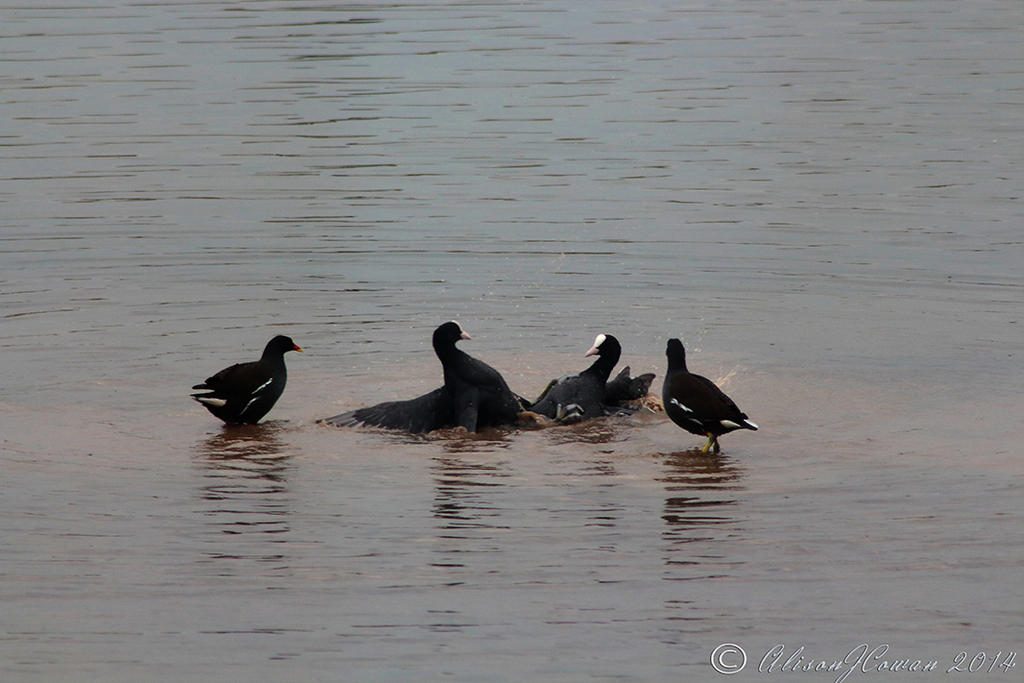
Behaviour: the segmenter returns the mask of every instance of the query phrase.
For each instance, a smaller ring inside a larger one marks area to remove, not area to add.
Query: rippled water
[[[940,661],[1018,650],[1021,627],[1021,466],[1022,154],[1021,9],[1013,0],[972,2],[460,3],[28,3],[0,11],[0,146],[0,332],[3,541],[0,678],[15,680],[715,680],[708,656],[723,641],[743,645],[750,659],[739,681],[786,676],[756,669],[775,644],[831,662],[862,643],[891,645],[890,656]],[[763,430],[724,436],[722,457],[699,456],[696,440],[657,414],[540,431],[415,437],[319,427],[315,419],[368,403],[417,395],[440,383],[428,338],[435,325],[456,317],[474,337],[462,347],[501,369],[516,392],[535,396],[549,378],[584,368],[582,355],[597,332],[615,333],[633,370],[663,372],[665,338],[683,336],[693,368],[720,381]],[[290,386],[263,426],[226,430],[186,397],[189,386],[229,363],[253,358],[276,332],[290,333],[307,353],[289,355]],[[987,677],[1013,681],[1016,672],[1001,667]]]

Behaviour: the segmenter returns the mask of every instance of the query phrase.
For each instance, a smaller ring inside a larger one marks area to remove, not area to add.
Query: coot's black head
[[[614,357],[616,363],[621,352],[621,347],[617,339],[613,336],[609,334],[599,334],[595,339],[592,347],[586,352],[585,357],[596,355],[604,357]]]
[[[449,321],[438,327],[433,334],[433,345],[435,349],[448,347],[463,339],[467,340],[471,338],[461,327],[457,321]]]
[[[301,352],[304,350],[296,344],[290,337],[282,335],[277,335],[268,342],[264,350],[264,355],[276,355],[280,356],[289,351],[296,351]]]
[[[668,364],[670,369],[677,368],[682,369],[686,369],[685,352],[684,347],[681,341],[676,338],[668,339],[666,350],[666,355],[668,359]]]

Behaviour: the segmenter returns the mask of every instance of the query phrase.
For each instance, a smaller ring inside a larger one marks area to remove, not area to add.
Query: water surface
[[[1019,647],[1021,564],[1021,301],[1021,10],[1014,1],[970,3],[443,3],[173,3],[21,6],[4,10],[1,32],[0,341],[4,551],[0,662],[4,680],[714,680],[708,657],[720,642],[741,643],[751,659],[739,680],[756,680],[761,657],[777,643],[819,658],[841,658],[862,642],[951,667],[958,652],[1006,653]],[[634,372],[663,372],[665,338],[683,337],[693,369],[720,381],[763,430],[726,436],[720,458],[693,453],[701,443],[656,414],[557,429],[417,437],[320,427],[315,419],[373,402],[415,396],[441,381],[428,340],[435,325],[455,317],[474,337],[462,347],[500,369],[517,392],[535,396],[549,378],[586,367],[582,355],[598,332],[615,333]],[[263,426],[227,430],[186,397],[189,386],[229,363],[255,358],[267,339],[283,331],[307,350],[289,357],[289,389]]]

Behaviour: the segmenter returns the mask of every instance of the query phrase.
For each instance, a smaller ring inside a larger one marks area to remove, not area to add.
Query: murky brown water
[[[0,678],[19,681],[272,680],[717,680],[709,656],[719,643],[741,644],[749,661],[737,680],[835,680],[840,672],[794,673],[782,664],[803,645],[806,660],[841,660],[862,643],[890,647],[885,657],[937,661],[936,679],[967,653],[953,679],[1017,680],[1020,670],[1000,666],[1024,634],[1021,486],[1022,345],[1021,14],[1015,1],[990,0],[947,8],[931,3],[254,3],[182,3],[8,8],[0,25],[0,106],[5,164],[0,177],[0,447],[3,453]],[[545,430],[417,437],[317,426],[316,419],[371,402],[416,396],[440,383],[428,336],[438,323],[454,317],[474,336],[462,348],[501,369],[515,391],[534,396],[549,378],[586,367],[582,354],[598,332],[614,332],[635,372],[663,372],[665,338],[683,336],[693,369],[717,379],[763,429],[724,436],[720,458],[693,453],[701,442],[655,414]],[[290,333],[307,353],[289,355],[289,387],[263,426],[226,430],[187,397],[188,387],[228,363],[253,358],[276,332]],[[984,651],[984,675],[965,670]],[[786,654],[772,668],[769,651],[781,644]],[[846,680],[885,677],[874,668]]]

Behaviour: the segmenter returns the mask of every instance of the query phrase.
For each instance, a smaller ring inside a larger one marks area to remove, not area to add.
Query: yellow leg
[[[707,453],[710,451],[716,454],[720,452],[720,447],[716,437],[713,433],[707,432],[708,440],[701,449],[700,453]]]

